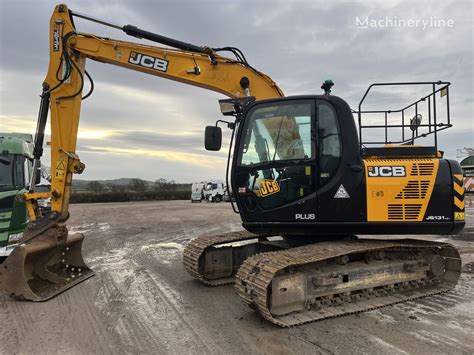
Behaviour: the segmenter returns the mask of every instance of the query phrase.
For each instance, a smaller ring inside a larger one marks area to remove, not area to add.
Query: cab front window
[[[0,191],[5,191],[14,188],[14,156],[10,154],[2,154],[0,157]]]
[[[24,160],[23,156],[18,155],[14,154],[0,154],[0,191],[5,191],[21,189],[26,186],[23,170],[23,164]]]
[[[281,102],[273,102],[256,106],[247,114],[239,144],[237,163],[239,167],[239,185],[257,198],[259,206],[264,209],[271,209],[298,200],[314,192],[314,178],[316,154],[315,150],[316,144],[315,138],[316,134],[314,123],[314,101],[304,100],[288,100]]]
[[[311,103],[302,102],[292,103],[270,104],[260,106],[249,113],[246,120],[240,152],[239,164],[245,166],[274,161],[310,159],[314,156],[314,146],[312,137],[311,122],[311,117],[312,107]]]

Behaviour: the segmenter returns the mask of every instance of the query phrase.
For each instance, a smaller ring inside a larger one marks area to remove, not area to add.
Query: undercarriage
[[[408,239],[399,240],[349,239],[316,242],[311,238],[285,238],[267,235],[254,235],[247,232],[235,232],[221,235],[200,237],[190,242],[184,252],[184,265],[189,273],[207,285],[218,286],[235,282],[236,292],[244,301],[266,319],[279,326],[288,327],[310,322],[369,310],[447,291],[455,287],[461,273],[461,260],[458,252],[451,244]]]

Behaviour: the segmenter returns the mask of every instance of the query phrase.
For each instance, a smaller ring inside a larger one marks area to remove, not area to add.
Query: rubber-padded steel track
[[[183,264],[188,273],[199,280],[203,283],[210,286],[219,286],[233,283],[235,279],[235,276],[212,280],[205,278],[200,269],[199,264],[201,259],[206,251],[216,245],[260,238],[258,235],[252,234],[247,231],[239,231],[237,232],[232,232],[215,235],[206,235],[198,237],[190,241],[186,246],[183,252]]]
[[[243,263],[236,276],[236,293],[262,316],[274,324],[284,327],[288,327],[310,322],[361,312],[444,292],[454,288],[460,276],[461,270],[461,261],[458,251],[449,244],[408,239],[400,240],[383,240],[362,239],[356,240],[325,242],[279,251],[262,253],[251,256]],[[363,298],[357,301],[351,300],[344,302],[321,307],[313,307],[309,306],[304,310],[279,316],[273,315],[270,310],[271,286],[272,280],[277,273],[290,268],[294,271],[303,266],[344,255],[382,250],[387,251],[418,251],[426,248],[435,249],[437,253],[445,259],[446,266],[445,271],[439,282],[421,284],[419,288],[408,287],[408,289],[395,288],[387,294]]]

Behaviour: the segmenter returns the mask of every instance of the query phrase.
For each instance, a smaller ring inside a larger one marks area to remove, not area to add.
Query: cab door
[[[317,143],[317,162],[319,171],[317,192],[318,198],[318,222],[323,222],[332,234],[336,229],[343,230],[341,222],[357,222],[365,220],[366,208],[364,170],[359,151],[358,138],[351,110],[345,101],[337,97],[331,96],[325,96],[316,100]],[[329,223],[334,222],[334,227]]]
[[[256,105],[248,112],[239,137],[236,160],[234,164],[233,185],[243,220],[247,222],[315,222],[317,213],[317,192],[319,173],[316,161],[317,151],[315,115],[315,99],[286,99]]]

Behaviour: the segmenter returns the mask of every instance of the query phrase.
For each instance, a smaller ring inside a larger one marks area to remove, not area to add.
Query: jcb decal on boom
[[[60,45],[60,40],[59,25],[55,25],[54,27],[53,34],[53,51],[58,53]]]
[[[151,56],[140,53],[135,52],[131,52],[128,62],[132,64],[141,66],[147,68],[154,69],[159,71],[166,72],[168,67],[168,61],[164,59]]]

